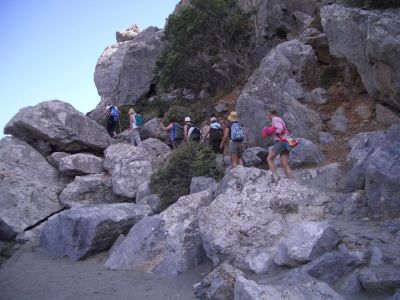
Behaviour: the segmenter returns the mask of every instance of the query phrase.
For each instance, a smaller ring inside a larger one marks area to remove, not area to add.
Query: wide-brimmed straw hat
[[[237,121],[238,121],[238,116],[236,111],[233,111],[229,114],[228,119],[228,120],[232,122]]]
[[[133,114],[135,112],[133,108],[129,108],[128,114]]]

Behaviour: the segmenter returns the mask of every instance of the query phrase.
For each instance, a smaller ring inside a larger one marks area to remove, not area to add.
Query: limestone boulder
[[[201,237],[198,229],[197,212],[200,207],[208,205],[212,200],[212,195],[209,191],[206,191],[195,194],[181,197],[178,201],[160,214],[145,218],[135,225],[130,231],[122,243],[111,255],[106,262],[106,266],[111,269],[135,270],[145,272],[150,272],[175,276],[193,267],[206,259]]]
[[[25,142],[13,137],[4,137],[0,142],[0,240],[7,240],[22,232],[27,228],[34,225],[45,218],[62,209],[58,196],[61,189],[58,172],[54,167],[50,165],[42,155]]]
[[[91,154],[83,153],[77,153],[79,154],[68,155],[60,159],[59,164],[59,170],[64,174],[72,176],[78,175],[95,174],[100,174],[103,170],[103,158]]]
[[[234,300],[263,300],[272,299],[281,300],[288,299],[311,300],[329,299],[336,300],[345,300],[327,284],[314,279],[306,274],[298,271],[294,271],[278,281],[272,283],[258,284],[255,281],[246,279],[242,276],[237,276],[234,291]]]
[[[141,127],[140,131],[140,135],[142,140],[145,140],[149,138],[157,138],[162,140],[166,140],[165,139],[167,135],[165,131],[160,128],[160,122],[163,120],[159,118],[153,118],[147,122]]]
[[[98,93],[102,100],[90,114],[95,120],[100,116],[106,106],[110,104],[117,105],[134,104],[143,96],[148,93],[155,75],[154,72],[157,58],[163,49],[165,44],[162,40],[162,31],[156,27],[149,27],[142,31],[132,40],[116,44],[106,48],[98,60],[94,75],[94,79]]]
[[[215,179],[211,177],[200,176],[198,177],[193,177],[191,181],[190,188],[190,194],[198,193],[199,192],[209,189],[214,190],[216,187],[216,181]]]
[[[23,108],[7,123],[4,129],[4,133],[13,135],[25,141],[30,144],[34,144],[38,141],[44,141],[48,143],[54,151],[74,152],[83,151],[101,152],[108,146],[109,140],[109,136],[105,128],[97,123],[87,116],[78,111],[70,104],[57,100],[38,103],[38,105]]]
[[[296,136],[312,140],[317,140],[318,133],[322,128],[322,122],[319,115],[297,101],[296,97],[301,98],[304,93],[301,84],[309,80],[310,74],[314,74],[313,67],[316,61],[315,55],[311,47],[294,40],[292,41],[283,43],[270,52],[261,62],[258,68],[249,79],[237,101],[236,106],[240,121],[247,128],[249,147],[257,146],[261,147],[265,145],[261,135],[262,128],[268,124],[266,117],[266,112],[273,109],[277,111],[279,115],[283,117],[289,130]]]
[[[386,132],[375,132],[359,134],[350,142],[352,149],[347,158],[346,165],[347,170],[345,180],[346,186],[346,190],[350,192],[360,189],[365,189],[368,201],[368,206],[377,214],[381,214],[391,216],[398,217],[400,213],[399,198],[400,186],[397,184],[400,180],[400,161],[394,158],[399,157],[400,153],[400,124],[396,124],[391,126]]]
[[[113,193],[112,177],[105,173],[100,174],[96,174],[84,176],[76,176],[73,182],[68,185],[61,193],[59,197],[60,198],[60,202],[63,206],[68,208],[84,204],[92,204],[115,203],[127,202],[131,199],[117,195]]]
[[[304,220],[318,220],[324,216],[325,204],[330,200],[325,194],[280,177],[270,172],[254,168],[237,167],[228,173],[222,181],[217,191],[217,195],[213,202],[199,211],[199,226],[203,241],[204,248],[209,258],[217,265],[226,260],[232,260],[235,267],[244,268],[249,264],[244,261],[247,254],[254,249],[272,249],[268,254],[273,254],[281,238],[288,233],[288,229]]]
[[[301,263],[313,260],[313,259],[327,251],[334,249],[340,240],[338,233],[332,226],[325,222],[302,222],[293,227],[287,236],[284,245],[286,246],[288,255],[291,260]]]
[[[138,27],[139,26],[135,24],[133,25],[127,29],[118,31],[116,33],[116,39],[118,43],[119,43],[132,40],[140,33],[140,28]]]
[[[266,165],[266,158],[269,152],[265,149],[260,147],[253,147],[245,150],[242,157],[244,166],[248,167],[255,166],[257,167],[262,165]]]
[[[108,171],[112,173],[117,165],[124,165],[130,162],[135,161],[151,161],[151,155],[147,151],[142,148],[136,147],[129,144],[123,143],[119,143],[114,145],[109,146],[104,152],[104,159],[103,168]]]
[[[393,292],[400,287],[400,271],[399,266],[387,265],[385,266],[378,266],[366,268],[361,270],[359,274],[359,279],[362,285],[368,292],[372,293]]]
[[[340,5],[333,4],[322,7],[320,11],[321,17],[321,23],[328,38],[329,42],[329,47],[332,55],[345,59],[356,67],[364,86],[371,97],[398,109],[400,108],[400,59],[400,40],[398,37],[400,33],[400,12],[397,10],[369,10],[345,7]]]
[[[294,168],[303,167],[311,167],[320,165],[324,160],[324,156],[318,146],[311,141],[303,138],[297,138],[299,144],[290,152],[289,159],[289,166]]]
[[[59,164],[61,159],[67,156],[71,155],[71,154],[64,152],[55,152],[53,153],[47,157],[48,162],[52,165],[57,169],[59,169]]]
[[[93,254],[109,249],[117,238],[122,234],[126,234],[132,226],[144,217],[151,214],[151,209],[146,205],[126,204],[110,204],[84,205],[67,210],[56,215],[47,222],[42,231],[40,239],[40,246],[53,254],[61,256],[67,256],[73,260],[77,260],[84,259]]]
[[[157,194],[151,194],[141,198],[139,199],[141,200],[136,200],[138,204],[145,204],[150,206],[154,214],[158,214],[160,213],[167,208],[167,207]]]

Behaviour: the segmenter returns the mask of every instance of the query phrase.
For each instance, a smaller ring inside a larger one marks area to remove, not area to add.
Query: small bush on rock
[[[364,3],[365,6],[371,8],[389,8],[400,7],[400,0],[365,0]]]
[[[189,194],[191,179],[197,176],[205,176],[212,177],[217,179],[222,177],[224,172],[222,168],[217,165],[215,158],[215,153],[206,144],[192,143],[187,143],[172,151],[165,166],[152,176],[150,185],[152,190],[157,193],[165,206],[171,205],[181,196]]]

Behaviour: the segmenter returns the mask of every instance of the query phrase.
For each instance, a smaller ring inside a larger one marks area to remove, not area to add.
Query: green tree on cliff
[[[187,88],[198,90],[206,85],[216,86],[233,84],[239,75],[248,70],[248,59],[253,47],[254,26],[251,20],[251,13],[245,13],[238,7],[235,0],[192,0],[190,5],[184,7],[176,14],[169,17],[164,31],[168,46],[159,59],[157,65],[157,71],[159,82],[163,88]]]

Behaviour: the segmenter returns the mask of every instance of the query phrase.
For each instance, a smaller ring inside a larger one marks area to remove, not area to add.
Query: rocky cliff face
[[[251,146],[244,155],[245,167],[230,168],[219,183],[204,177],[193,179],[190,193],[166,209],[149,187],[149,179],[168,158],[170,150],[163,142],[148,137],[159,136],[159,119],[153,119],[145,125],[142,137],[145,141],[137,148],[119,139],[109,139],[104,128],[66,103],[51,100],[23,109],[6,125],[5,133],[13,135],[0,140],[0,240],[27,241],[30,229],[34,227],[40,238],[33,239],[49,252],[78,260],[111,248],[106,266],[112,269],[128,269],[175,276],[208,259],[213,263],[213,270],[195,285],[195,293],[201,299],[343,299],[370,296],[390,299],[400,287],[400,249],[399,194],[400,170],[399,65],[399,10],[368,10],[328,4],[334,1],[238,1],[246,9],[256,8],[256,16],[259,63],[240,91],[236,106],[240,119],[247,129]],[[150,27],[134,37],[105,50],[96,67],[95,79],[102,100],[92,114],[96,118],[107,104],[133,104],[150,89],[156,59],[163,47],[162,32]],[[275,108],[302,143],[290,154],[290,163],[294,170],[294,179],[290,180],[264,169],[267,149],[259,134],[266,124],[265,111]],[[323,32],[309,26],[318,11],[321,16]]]
[[[97,106],[95,110],[90,113],[91,117],[96,118],[102,113],[107,105],[111,104],[119,106],[125,104],[134,104],[143,96],[149,92],[151,84],[154,78],[155,63],[165,44],[161,41],[162,31],[155,27],[149,27],[141,32],[131,40],[125,41],[111,46],[105,49],[97,63],[94,78],[98,92],[101,97],[101,101]]]

